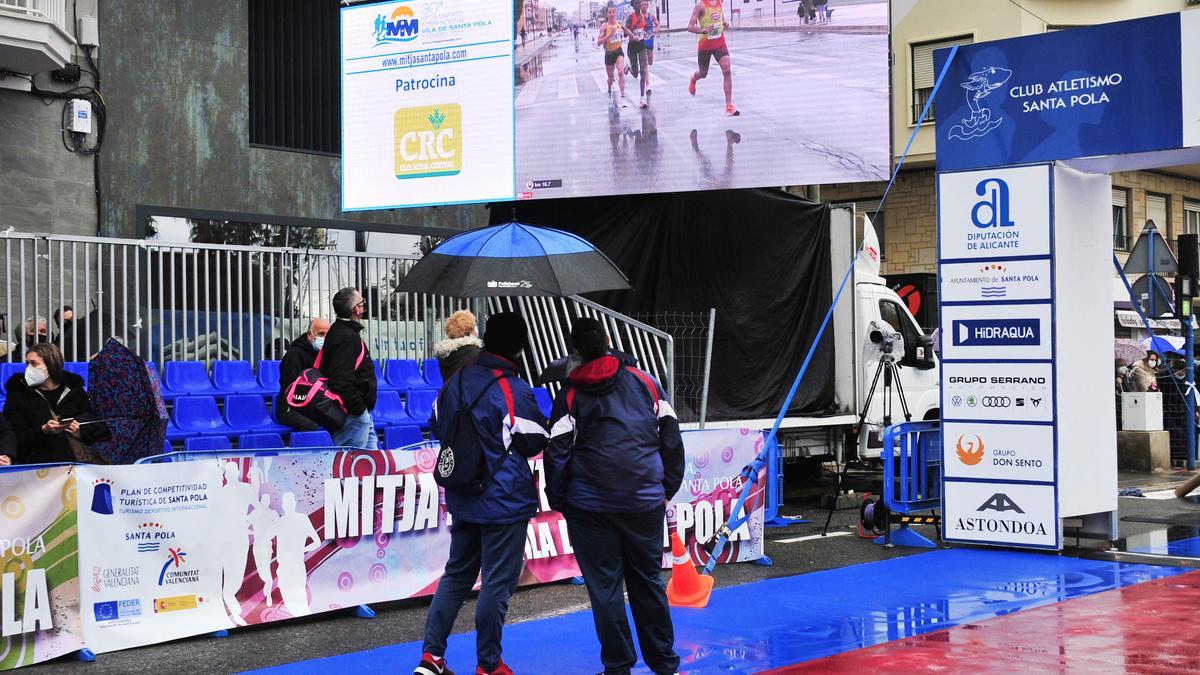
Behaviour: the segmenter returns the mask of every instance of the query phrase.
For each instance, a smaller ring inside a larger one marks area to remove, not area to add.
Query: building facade
[[[1179,11],[1200,11],[1186,0],[1115,0],[1107,2],[1083,2],[1068,0],[1023,0],[1019,3],[948,0],[892,0],[892,142],[897,161],[914,130],[922,108],[933,90],[934,78],[932,54],[935,49],[957,44],[988,41]],[[935,109],[930,114],[914,139],[912,148],[881,214],[884,275],[936,273]],[[1118,173],[1113,176],[1114,251],[1123,258],[1149,218],[1171,243],[1184,233],[1200,233],[1200,165],[1165,170]],[[853,202],[860,210],[875,211],[887,183],[821,185],[821,199],[836,203]]]

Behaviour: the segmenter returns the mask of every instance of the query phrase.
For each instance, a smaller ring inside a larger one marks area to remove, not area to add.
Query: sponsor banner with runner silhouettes
[[[0,608],[3,614],[0,635],[0,670],[12,669],[55,658],[79,649],[83,646],[79,620],[79,571],[77,554],[76,481],[72,467],[55,467],[0,473]]]
[[[366,604],[432,595],[448,557],[451,519],[432,474],[437,456],[436,443],[412,450],[378,451],[331,451],[129,466],[80,467],[82,516],[83,628],[87,646],[99,653],[240,626],[265,623]],[[669,506],[663,530],[664,566],[669,565],[669,531],[681,533],[696,564],[708,561],[702,544],[724,525],[743,485],[739,473],[763,448],[762,432],[743,430],[685,432],[686,467],[683,484]],[[531,459],[541,506],[527,528],[522,585],[561,581],[580,574],[562,515],[550,510],[541,486],[542,459]],[[734,533],[719,562],[750,561],[762,557],[765,480],[759,480],[745,506],[752,518]]]

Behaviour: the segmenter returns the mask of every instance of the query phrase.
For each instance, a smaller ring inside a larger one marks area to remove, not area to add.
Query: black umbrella
[[[398,288],[403,292],[421,292],[463,297],[502,296],[567,296],[601,290],[625,290],[631,288],[627,278],[606,256],[581,237],[562,231],[514,222],[466,232],[446,240],[423,258],[408,272]]]

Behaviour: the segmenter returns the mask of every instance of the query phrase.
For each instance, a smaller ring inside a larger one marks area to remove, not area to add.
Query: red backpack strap
[[[497,369],[492,369],[493,376],[497,378],[501,390],[504,396],[510,422],[510,424],[515,424],[515,410],[514,395],[504,371]]]
[[[323,353],[323,349],[319,350],[316,358],[314,362],[313,367],[319,370],[321,365]]]
[[[566,396],[566,407],[568,415],[572,414],[572,410],[575,398],[576,392],[575,387],[571,387],[567,389]]]
[[[366,346],[364,340],[360,340],[360,353],[356,359],[355,370],[357,370],[361,365],[365,357],[366,351]]]
[[[656,415],[659,409],[659,398],[656,386],[650,376],[639,369],[631,366],[625,366],[626,370],[632,373],[640,379],[646,387],[649,393]]]

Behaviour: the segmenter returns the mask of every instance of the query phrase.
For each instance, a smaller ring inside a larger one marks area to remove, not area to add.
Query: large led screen
[[[794,0],[643,0],[603,3],[592,0],[400,0],[346,7],[341,10],[342,70],[343,210],[350,211],[470,202],[885,180],[889,165],[888,2],[833,0],[804,20],[805,4]]]

